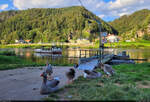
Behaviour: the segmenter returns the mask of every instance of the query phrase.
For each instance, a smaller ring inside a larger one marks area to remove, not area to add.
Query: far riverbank
[[[64,43],[56,42],[58,43],[53,44],[55,43],[45,43],[41,44],[43,43],[39,44],[38,43],[24,44],[14,44],[0,45],[0,48],[37,48],[46,47],[50,47],[54,45],[62,48],[73,47],[88,48],[99,48],[99,42],[95,43]],[[104,47],[111,48],[150,48],[150,41],[140,41],[138,42],[120,42],[110,43],[106,43],[105,42]]]

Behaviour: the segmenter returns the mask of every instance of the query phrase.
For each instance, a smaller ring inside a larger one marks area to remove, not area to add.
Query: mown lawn
[[[116,74],[113,76],[108,78],[104,76],[102,78],[92,79],[86,79],[81,76],[76,80],[75,80],[73,84],[68,85],[54,93],[50,94],[48,98],[45,98],[45,100],[89,100],[124,100],[143,101],[150,101],[150,63],[145,63],[141,64],[135,64],[128,65],[130,64],[116,65],[112,67],[116,70]],[[97,71],[102,71],[99,69],[97,69]]]

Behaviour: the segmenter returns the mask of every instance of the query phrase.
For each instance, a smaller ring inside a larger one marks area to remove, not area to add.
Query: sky
[[[115,19],[120,17],[124,15],[129,15],[138,10],[145,9],[150,9],[150,0],[80,0],[85,8],[92,12],[101,18],[105,21],[113,21]],[[1,11],[14,10],[24,10],[30,8],[59,8],[71,6],[81,6],[81,2],[80,4],[79,0],[0,0],[0,13]]]

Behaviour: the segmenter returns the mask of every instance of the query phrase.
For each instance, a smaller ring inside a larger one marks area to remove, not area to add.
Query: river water
[[[46,63],[48,60],[50,63],[57,64],[73,64],[78,62],[79,58],[78,58],[80,55],[80,48],[71,48],[63,49],[62,51],[62,55],[44,55],[43,53],[43,55],[36,53],[35,53],[34,49],[30,48],[10,48],[8,49],[0,49],[1,50],[15,51],[16,55],[22,58],[33,61],[37,63]],[[118,54],[122,52],[122,51],[126,51],[127,55],[129,55],[131,59],[147,59],[147,61],[136,61],[136,63],[149,62],[150,62],[150,49],[128,49],[122,48],[124,49],[120,48],[105,48],[104,51],[105,54]],[[86,57],[89,57],[94,55],[95,53],[92,54],[87,52]],[[84,55],[81,55],[81,57],[84,57]],[[85,51],[81,52],[84,53],[84,52]]]

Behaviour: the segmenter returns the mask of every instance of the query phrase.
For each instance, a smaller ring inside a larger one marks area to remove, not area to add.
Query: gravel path
[[[39,93],[42,82],[42,78],[40,76],[43,70],[43,67],[27,67],[25,68],[16,69],[10,70],[0,71],[0,100],[40,100],[45,97],[47,97],[47,95],[40,95],[40,93]],[[65,74],[71,67],[53,67],[53,75],[51,76],[58,76],[60,78],[60,82],[59,86],[60,88],[64,86],[66,84],[67,80]],[[79,75],[80,77],[83,73],[83,71],[81,70],[75,69],[76,71],[76,79]]]

